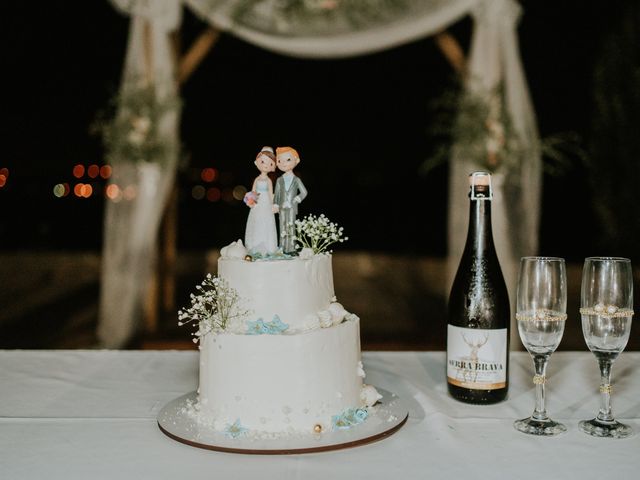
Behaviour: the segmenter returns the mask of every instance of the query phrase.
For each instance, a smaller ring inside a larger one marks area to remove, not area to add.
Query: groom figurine
[[[295,222],[299,203],[303,201],[307,195],[307,191],[299,177],[293,174],[293,170],[301,160],[296,150],[290,147],[278,147],[276,150],[276,162],[278,169],[285,173],[277,179],[275,190],[273,212],[279,214],[280,238],[280,246],[283,253],[290,254],[295,254]]]

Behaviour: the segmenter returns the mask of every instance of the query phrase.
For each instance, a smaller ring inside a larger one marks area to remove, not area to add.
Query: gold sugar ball
[[[317,423],[314,427],[314,432],[319,433],[321,433],[323,428],[322,429],[322,425],[318,424]]]
[[[252,256],[247,254],[246,256],[245,254],[244,260],[247,261],[251,262],[253,260]]]

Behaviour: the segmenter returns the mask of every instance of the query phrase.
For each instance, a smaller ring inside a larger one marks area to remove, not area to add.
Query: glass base
[[[547,436],[554,436],[568,431],[565,425],[550,419],[542,420],[537,420],[531,417],[528,418],[514,421],[514,427],[519,431],[530,435]]]
[[[593,418],[595,419],[580,421],[579,424],[579,429],[583,432],[596,437],[609,438],[627,438],[633,434],[633,430],[628,426],[614,420],[610,422],[606,422]]]

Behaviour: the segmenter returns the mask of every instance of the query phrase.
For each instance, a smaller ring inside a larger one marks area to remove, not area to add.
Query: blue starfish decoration
[[[288,324],[283,323],[278,315],[274,315],[272,321],[265,324],[265,329],[266,329],[265,333],[270,334],[279,334],[283,332],[288,329]]]

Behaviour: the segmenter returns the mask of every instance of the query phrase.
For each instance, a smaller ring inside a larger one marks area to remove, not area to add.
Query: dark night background
[[[439,257],[446,256],[447,165],[443,165],[423,176],[419,168],[436,146],[428,133],[436,119],[430,106],[441,93],[454,87],[453,72],[431,37],[382,53],[352,59],[320,61],[294,59],[267,52],[225,34],[182,89],[184,105],[182,125],[183,158],[179,172],[178,247],[180,251],[217,249],[242,235],[247,207],[229,196],[235,185],[249,186],[256,173],[252,160],[262,145],[293,145],[303,157],[298,171],[310,192],[301,212],[323,212],[344,226],[350,238],[344,249]],[[24,1],[2,5],[5,76],[11,84],[3,97],[3,147],[0,167],[11,171],[6,185],[0,189],[0,249],[4,251],[96,251],[101,248],[104,199],[100,189],[90,199],[55,198],[52,187],[60,182],[74,184],[73,165],[103,164],[100,138],[90,134],[90,126],[118,89],[129,23],[105,1],[50,1],[34,7]],[[595,74],[608,58],[619,58],[617,78],[631,77],[640,64],[637,2],[526,0],[519,28],[520,50],[542,137],[563,132],[576,132],[588,153],[598,152],[597,136],[607,137],[594,120],[599,114],[598,98],[608,86],[606,77],[597,84]],[[616,194],[637,201],[633,180],[638,178],[638,168],[617,172],[615,159],[602,158],[599,165],[569,154],[569,163],[560,175],[545,175],[539,253],[562,256],[577,263],[589,255],[610,254],[634,257],[638,218],[635,204],[616,208]],[[185,10],[181,39],[183,51],[206,25]],[[221,201],[194,200],[191,188],[200,184],[221,190]],[[466,49],[470,37],[471,23],[467,18],[449,29]],[[608,209],[598,207],[596,180],[614,192]],[[611,36],[622,29],[634,41],[621,50],[611,47]],[[213,184],[204,184],[199,175],[204,167],[214,167],[221,173]],[[602,216],[611,211],[620,213],[619,231],[613,232]],[[624,127],[634,132],[638,123]]]

